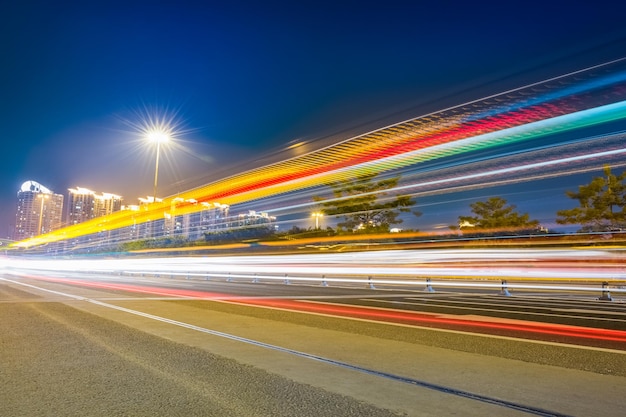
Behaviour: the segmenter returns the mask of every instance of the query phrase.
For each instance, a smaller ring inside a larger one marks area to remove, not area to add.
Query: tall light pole
[[[153,143],[156,143],[157,148],[156,149],[155,172],[154,180],[153,197],[153,202],[157,203],[156,202],[157,196],[158,172],[160,152],[160,148],[162,143],[167,143],[170,139],[169,133],[161,130],[156,130],[148,132],[147,137],[148,140]]]
[[[312,212],[312,217],[316,218],[315,219],[315,229],[318,230],[319,228],[319,219],[324,216],[322,212],[314,212],[313,214]]]

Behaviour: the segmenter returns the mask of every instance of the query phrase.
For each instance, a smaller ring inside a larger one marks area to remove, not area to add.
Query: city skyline
[[[271,160],[284,157],[395,122],[621,57],[626,45],[626,33],[618,19],[624,6],[568,8],[531,2],[516,10],[512,6],[456,5],[454,14],[444,5],[416,6],[409,2],[394,2],[374,8],[354,8],[347,4],[284,7],[279,9],[243,2],[239,6],[185,4],[152,6],[139,2],[124,6],[114,2],[101,6],[69,3],[62,8],[50,6],[5,5],[2,13],[12,17],[6,28],[8,42],[0,48],[10,64],[1,69],[5,137],[0,184],[0,236],[6,236],[15,215],[15,193],[21,183],[32,178],[55,190],[65,190],[79,183],[125,196],[151,195],[154,170],[154,149],[146,145],[135,127],[151,114],[168,114],[181,130],[174,146],[164,152],[158,184],[164,195],[172,195]]]
[[[136,204],[122,204],[124,201],[121,196],[106,192],[97,192],[84,187],[69,188],[66,195],[58,193],[35,180],[25,181],[18,192],[16,218],[17,228],[11,234],[13,238],[19,241],[31,238],[108,216],[120,211],[136,212],[145,210],[142,206],[154,204],[154,196],[137,197]],[[223,229],[242,227],[255,223],[259,218],[275,222],[275,218],[266,213],[249,210],[229,216],[229,206],[224,204],[189,201],[174,197],[167,213],[155,222],[135,224],[130,228],[119,230],[112,229],[106,232],[113,232],[120,241],[127,239],[125,235],[134,236],[134,239],[141,239],[170,236],[182,236],[191,240],[204,239],[203,233]],[[190,203],[198,205],[201,209],[183,214],[176,213],[176,206],[181,203]],[[162,202],[159,197],[156,202]]]
[[[19,240],[32,237],[62,228],[69,225],[81,223],[97,217],[101,217],[122,209],[122,200],[121,196],[105,192],[98,193],[83,187],[70,188],[66,190],[67,194],[61,193],[49,188],[37,181],[31,179],[23,183],[17,193],[16,203],[16,211],[13,225],[9,225],[9,238]],[[77,202],[76,195],[81,197]]]

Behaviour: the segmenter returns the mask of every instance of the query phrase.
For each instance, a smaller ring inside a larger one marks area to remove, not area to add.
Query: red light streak
[[[238,298],[225,294],[191,290],[162,288],[160,287],[142,286],[114,283],[106,283],[95,281],[84,281],[68,279],[39,276],[27,275],[28,278],[44,281],[53,282],[78,286],[110,290],[117,290],[163,296],[179,297],[205,299],[221,299]]]
[[[441,317],[420,313],[397,311],[363,307],[319,304],[309,301],[305,302],[297,301],[269,299],[250,299],[232,302],[267,307],[332,315],[355,318],[414,325],[428,324],[451,325],[484,330],[502,330],[589,339],[619,342],[626,342],[626,331],[590,328],[555,324],[535,323],[496,323],[458,318]]]
[[[48,277],[27,275],[29,278],[46,281],[79,286],[157,295],[219,301],[251,306],[267,308],[274,308],[298,312],[304,312],[359,319],[418,326],[436,326],[458,328],[468,331],[486,332],[509,331],[520,332],[528,334],[558,336],[582,339],[626,343],[626,331],[592,328],[555,324],[510,321],[505,323],[499,323],[459,318],[442,317],[430,314],[374,308],[321,303],[311,301],[283,300],[268,298],[233,296],[227,294],[193,290],[165,288],[124,284],[113,284],[94,281],[85,281]]]

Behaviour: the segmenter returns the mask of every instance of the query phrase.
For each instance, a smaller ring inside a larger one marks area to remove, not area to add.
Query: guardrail
[[[394,276],[376,276],[372,275],[347,277],[343,276],[288,274],[269,274],[220,272],[164,271],[108,270],[88,271],[123,276],[138,277],[177,278],[210,280],[214,279],[226,282],[241,281],[253,283],[276,282],[288,285],[295,283],[318,285],[324,287],[335,285],[348,285],[365,287],[371,289],[383,289],[392,287],[405,286],[413,290],[420,287],[425,292],[435,293],[439,289],[485,289],[496,290],[498,294],[505,296],[512,296],[511,291],[522,290],[600,293],[598,300],[612,301],[611,292],[618,293],[626,293],[626,286],[622,280],[616,280],[612,286],[610,281],[592,282],[587,282],[583,284],[572,285],[514,282],[504,279],[496,279],[492,277],[481,278],[470,281],[457,279],[437,279],[418,277],[410,279],[398,279]]]
[[[515,291],[573,292],[599,294],[599,300],[612,300],[611,293],[620,294],[626,293],[626,251],[613,249],[548,250],[535,248],[524,250],[444,250],[388,251],[384,252],[314,255],[200,257],[116,258],[26,258],[16,257],[0,259],[0,270],[31,271],[47,275],[57,273],[67,277],[74,273],[87,274],[93,273],[195,279],[271,283],[364,287],[375,289],[403,288],[408,290],[432,292],[449,290],[488,291],[508,296]]]

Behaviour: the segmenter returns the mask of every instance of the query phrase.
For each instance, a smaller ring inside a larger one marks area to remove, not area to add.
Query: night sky
[[[303,1],[291,2],[81,1],[39,2],[27,1],[0,4],[1,34],[0,97],[2,132],[0,191],[0,237],[6,237],[14,220],[17,190],[25,180],[34,180],[65,196],[68,188],[78,186],[123,195],[127,203],[134,204],[139,196],[152,195],[155,150],[146,145],[134,127],[148,114],[165,115],[179,125],[180,134],[175,145],[163,150],[159,184],[160,194],[170,195],[261,163],[260,155],[275,154],[295,141],[341,137],[467,101],[626,55],[626,4],[614,1],[581,3],[560,1],[488,2],[409,2]]]

